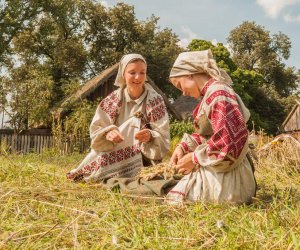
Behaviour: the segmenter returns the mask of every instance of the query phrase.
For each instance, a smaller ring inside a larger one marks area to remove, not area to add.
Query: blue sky
[[[244,21],[253,21],[262,26],[272,34],[278,33],[280,31],[287,35],[290,39],[292,43],[291,55],[286,64],[300,69],[300,0],[205,0],[129,0],[125,1],[113,0],[107,0],[105,1],[98,1],[107,6],[113,6],[118,2],[123,2],[130,5],[134,5],[136,15],[139,20],[144,20],[153,14],[161,18],[158,23],[161,28],[169,27],[180,37],[183,46],[188,44],[193,38],[205,39],[205,40],[221,42],[226,45],[228,36],[230,31],[241,24]]]

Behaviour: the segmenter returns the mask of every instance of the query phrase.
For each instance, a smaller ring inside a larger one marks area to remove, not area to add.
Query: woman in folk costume
[[[185,175],[175,187],[167,194],[168,201],[175,202],[186,200],[194,201],[198,200],[214,202],[231,202],[238,203],[249,202],[255,194],[256,188],[256,183],[251,163],[247,156],[248,146],[248,132],[246,124],[250,116],[249,112],[238,95],[234,91],[230,85],[232,83],[231,79],[224,70],[218,68],[210,50],[203,51],[185,52],[180,54],[176,60],[170,73],[170,80],[174,86],[183,92],[183,94],[196,98],[200,100],[193,113],[194,118],[195,134],[185,134],[181,141],[175,149],[171,158],[171,163],[176,165],[177,170]]]
[[[68,178],[77,180],[80,179],[98,181],[106,180],[113,177],[134,177],[145,163],[161,161],[164,156],[169,150],[170,137],[169,132],[169,120],[167,110],[163,98],[146,82],[146,75],[147,65],[145,60],[140,54],[127,54],[121,59],[115,83],[119,88],[113,92],[100,102],[90,126],[91,146],[91,151],[77,168],[68,173]]]

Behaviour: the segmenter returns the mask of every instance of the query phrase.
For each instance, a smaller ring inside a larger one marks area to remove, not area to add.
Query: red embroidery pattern
[[[211,79],[207,81],[201,91],[201,95],[204,96],[206,93],[208,89],[208,88],[214,84],[220,84],[228,86],[229,85],[223,82],[219,82],[212,78]],[[192,114],[194,119],[196,120],[197,115],[201,104],[202,102],[202,100],[200,100],[200,101],[194,109]]]
[[[201,94],[204,96],[208,88],[215,82],[216,82],[216,80],[212,78],[208,80],[204,86],[201,91]]]
[[[204,96],[208,89],[212,84],[221,84],[226,86],[230,86],[226,83],[221,81],[214,80],[216,79],[211,78],[211,79],[207,81],[207,82],[204,86],[201,91],[201,94]]]
[[[189,152],[189,148],[186,142],[182,142],[180,143],[182,150],[183,148],[184,153],[185,153]]]
[[[70,174],[67,176],[69,180],[70,179],[74,178],[75,176],[83,174],[84,175],[89,175],[93,172],[96,171],[102,167],[105,167],[112,164],[120,162],[127,159],[131,157],[133,157],[141,152],[138,144],[135,145],[126,147],[127,148],[116,150],[118,151],[113,151],[109,153],[103,155],[97,158],[97,160],[89,164],[84,166],[80,171],[73,175]]]
[[[206,100],[206,104],[209,105],[211,104],[214,99],[220,96],[224,96],[232,99],[236,101],[236,96],[231,94],[226,91],[222,90],[220,90],[213,92]]]
[[[100,106],[104,112],[105,112],[109,115],[112,120],[115,120],[118,115],[119,110],[122,104],[122,102],[117,95],[117,91],[115,91],[110,94],[104,99],[100,102]]]
[[[201,143],[201,136],[199,134],[195,133],[193,133],[192,136],[194,139],[198,144],[199,146]]]
[[[166,115],[167,111],[165,104],[162,97],[160,96],[156,96],[158,97],[154,97],[154,99],[148,101],[146,106],[147,116],[148,120],[152,122],[156,122],[156,121],[161,119],[162,118]]]
[[[202,99],[196,106],[193,111],[192,115],[195,120],[198,113],[200,106],[202,102]]]
[[[244,119],[238,106],[225,101],[222,101],[215,103],[209,116],[213,128],[214,134],[208,142],[209,147],[207,152],[209,156],[214,155],[219,159],[224,158],[224,156],[214,154],[214,153],[209,152],[220,151],[230,155],[235,158],[238,158],[243,148],[248,136],[248,133]]]

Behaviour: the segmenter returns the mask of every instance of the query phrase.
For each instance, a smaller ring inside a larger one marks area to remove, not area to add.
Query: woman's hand
[[[114,129],[114,130],[109,131],[106,135],[106,139],[109,141],[113,142],[118,143],[122,142],[124,139],[124,138],[119,131]]]
[[[141,142],[149,142],[152,138],[152,137],[151,133],[149,129],[143,129],[141,130],[135,134],[135,139],[140,141]]]
[[[178,161],[184,156],[184,153],[180,146],[177,146],[174,151],[170,160],[171,165],[177,165]]]
[[[187,174],[188,174],[194,169],[196,165],[193,163],[192,158],[193,153],[188,153],[180,159],[177,163],[176,169],[178,170],[178,173]]]

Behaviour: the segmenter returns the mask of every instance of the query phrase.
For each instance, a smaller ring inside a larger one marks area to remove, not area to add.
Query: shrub
[[[181,138],[185,132],[190,134],[194,132],[194,128],[193,124],[190,120],[188,121],[180,121],[182,122],[175,121],[170,124],[170,133],[172,140],[174,137],[178,137]]]

